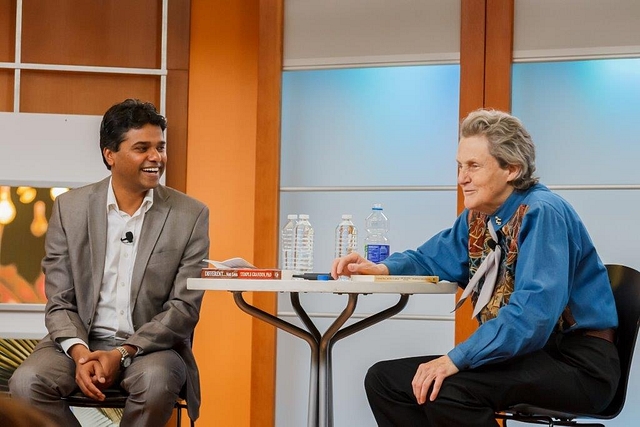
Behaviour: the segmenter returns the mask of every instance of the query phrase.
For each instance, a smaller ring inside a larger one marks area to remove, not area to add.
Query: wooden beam
[[[483,106],[485,93],[485,52],[486,46],[485,42],[486,34],[486,0],[462,0],[461,4],[460,71],[460,119],[464,118],[468,113]],[[471,304],[467,303],[455,312],[455,344],[464,341],[477,327],[476,321],[471,320],[472,310]],[[458,188],[458,214],[464,209],[462,192]],[[462,292],[458,292],[457,298],[458,300]]]
[[[481,108],[484,104],[485,59],[486,41],[486,8],[485,0],[461,0],[460,68],[460,106],[459,110],[461,119],[477,108]]]
[[[254,240],[254,264],[261,267],[277,267],[279,235],[278,230],[279,212],[281,93],[281,77],[283,58],[283,22],[284,0],[260,0],[259,11],[258,71],[256,149]],[[251,427],[269,427],[275,425],[276,342],[276,329],[262,321],[254,318],[252,326]],[[277,314],[277,293],[255,293],[252,300],[256,307],[273,314]]]
[[[486,38],[484,84],[484,107],[496,109],[509,112],[511,108],[511,75],[513,50],[514,6],[514,0],[487,0],[487,7]]]
[[[169,2],[167,41],[167,75],[166,114],[168,122],[167,137],[168,145],[168,154],[166,182],[168,186],[183,192],[187,192],[187,140],[189,73],[190,15],[190,0],[173,0]]]
[[[461,0],[461,30],[460,115],[461,119],[477,108],[493,108],[510,112],[511,98],[511,74],[513,38],[514,0]],[[466,303],[455,313],[455,343],[463,341],[477,329],[477,322],[471,318],[472,308],[471,303]],[[458,189],[458,213],[462,212],[464,206],[462,193]]]

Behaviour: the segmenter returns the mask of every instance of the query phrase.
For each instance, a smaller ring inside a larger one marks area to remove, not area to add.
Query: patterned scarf
[[[474,310],[474,316],[477,311],[477,320],[481,324],[496,317],[500,308],[508,304],[514,289],[515,277],[515,269],[518,256],[518,239],[523,219],[529,209],[528,205],[520,205],[513,216],[509,220],[498,232],[498,243],[502,249],[503,255],[500,260],[500,265],[492,294],[487,303],[483,307],[481,301],[479,310]],[[488,226],[488,216],[477,212],[469,212],[468,220],[469,226],[469,273],[470,283],[483,262],[492,251],[493,239]],[[575,321],[568,305],[558,320],[555,330],[562,331],[575,326]],[[471,292],[471,298],[475,308],[482,290],[486,276],[478,280],[475,292]],[[456,309],[465,301],[461,298],[457,305]]]
[[[514,288],[515,278],[515,269],[518,253],[518,237],[523,218],[528,210],[528,205],[521,205],[510,219],[498,232],[498,244],[502,249],[503,254],[499,262],[500,266],[492,294],[487,303],[479,311],[477,318],[481,324],[497,316],[499,309],[508,303]],[[486,257],[492,251],[493,239],[487,226],[488,216],[480,213],[471,211],[468,218],[469,226],[469,276],[471,280]],[[476,292],[470,294],[475,308],[478,301],[478,296],[482,293],[485,277],[479,280]]]

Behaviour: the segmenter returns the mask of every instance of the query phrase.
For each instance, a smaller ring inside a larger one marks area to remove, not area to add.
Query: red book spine
[[[201,278],[224,279],[257,279],[255,280],[264,279],[281,279],[281,270],[277,269],[227,269],[203,268],[201,272]]]
[[[238,274],[236,270],[226,269],[203,268],[201,272],[201,278],[210,278],[214,279],[218,278],[223,279],[227,279],[238,278]]]

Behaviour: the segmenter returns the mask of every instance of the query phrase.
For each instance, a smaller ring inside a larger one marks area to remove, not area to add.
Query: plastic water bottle
[[[365,258],[370,261],[377,263],[382,261],[388,257],[390,248],[387,236],[389,228],[389,221],[383,212],[382,204],[374,204],[371,212],[365,221],[365,227],[368,234],[365,239]]]
[[[282,229],[281,237],[282,263],[282,270],[295,270],[295,249],[294,251],[295,228],[297,221],[298,215],[294,214],[289,214],[287,217],[288,220]]]
[[[336,228],[335,231],[335,256],[336,258],[344,256],[352,252],[357,251],[357,229],[352,221],[352,215],[348,214],[342,214],[342,220]]]
[[[313,272],[313,253],[314,231],[309,221],[309,215],[305,214],[301,214],[297,217],[299,218],[295,228],[295,249],[295,270],[299,272]]]

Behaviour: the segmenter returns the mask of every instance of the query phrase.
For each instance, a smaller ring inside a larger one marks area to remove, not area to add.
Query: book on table
[[[409,282],[432,283],[439,283],[439,276],[427,276],[421,275],[417,276],[413,275],[351,275],[351,280],[354,281],[381,282]]]
[[[201,278],[218,279],[281,279],[281,269],[258,268],[242,258],[237,257],[222,261],[218,261],[206,259],[202,261],[209,263],[213,267],[202,268],[201,273]]]

